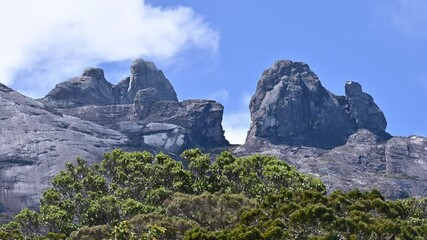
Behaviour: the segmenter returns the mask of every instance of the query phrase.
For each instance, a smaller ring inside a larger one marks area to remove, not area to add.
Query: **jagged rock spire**
[[[344,144],[349,136],[364,127],[387,140],[390,136],[385,132],[386,124],[385,118],[382,112],[374,102],[371,96],[363,92],[360,84],[353,82],[346,83],[346,96],[336,96],[324,88],[315,73],[311,71],[306,63],[283,60],[277,62],[263,73],[258,83],[255,95],[251,99],[250,108],[252,124],[246,141],[247,145],[258,139],[263,139],[275,144],[283,144],[301,146],[309,146],[329,149]]]
[[[130,76],[120,82],[116,85],[111,84],[105,79],[103,70],[99,68],[85,68],[82,76],[73,78],[68,81],[59,84],[42,99],[40,100],[51,108],[68,108],[92,105],[96,105],[133,104],[138,91],[148,88],[153,88],[157,90],[158,94],[158,100],[178,101],[176,93],[170,82],[164,75],[162,71],[157,69],[154,63],[138,59],[133,62],[130,68]]]

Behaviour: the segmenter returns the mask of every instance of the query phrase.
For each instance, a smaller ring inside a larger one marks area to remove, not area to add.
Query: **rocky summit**
[[[157,90],[157,94],[158,100],[178,101],[176,93],[169,81],[164,75],[162,71],[157,69],[154,63],[138,59],[133,62],[130,69],[130,76],[122,80],[116,85],[111,84],[105,79],[103,70],[99,68],[88,68],[84,70],[82,76],[73,78],[68,81],[60,83],[43,98],[39,100],[49,107],[54,108],[69,108],[92,105],[99,106],[121,104],[133,104],[138,91],[148,88],[153,88]]]
[[[16,212],[25,207],[36,208],[43,190],[48,187],[53,176],[63,169],[65,163],[81,157],[91,162],[100,161],[104,153],[116,148],[132,151],[166,152],[179,160],[179,155],[184,149],[197,147],[215,154],[220,150],[229,149],[239,156],[258,154],[275,155],[297,167],[300,171],[320,177],[326,184],[329,191],[340,189],[345,191],[356,187],[363,190],[378,189],[389,198],[400,198],[410,196],[427,196],[427,139],[419,136],[393,137],[386,132],[387,123],[384,115],[371,96],[363,91],[362,86],[356,82],[345,82],[345,96],[334,95],[323,86],[317,76],[306,63],[283,60],[275,63],[263,73],[250,103],[251,124],[245,144],[241,146],[230,146],[224,135],[222,125],[223,107],[220,103],[210,100],[190,100],[178,101],[177,94],[169,81],[153,63],[138,59],[131,64],[129,76],[115,85],[106,80],[102,68],[86,68],[80,76],[59,84],[42,99],[35,100],[24,96],[0,84],[0,194],[1,212]]]
[[[130,151],[142,151],[146,150],[156,153],[162,151],[178,158],[183,150],[196,147],[204,149],[228,146],[222,125],[223,106],[215,101],[207,100],[186,100],[178,103],[176,94],[171,84],[154,64],[139,59],[133,62],[130,69],[132,75],[114,86],[105,79],[103,70],[98,68],[88,68],[84,70],[82,76],[73,78],[58,85],[42,99],[36,100],[24,96],[3,85],[0,85],[0,182],[0,202],[2,211],[16,212],[25,207],[36,207],[43,190],[49,187],[52,177],[65,167],[65,163],[81,157],[91,162],[100,161],[105,152],[118,148]]]
[[[346,96],[336,96],[324,88],[315,73],[312,72],[307,64],[299,62],[285,61],[278,61],[270,68],[265,71],[258,83],[255,95],[251,98],[250,109],[252,122],[246,142],[247,145],[260,139],[266,139],[275,144],[285,144],[293,146],[310,146],[328,149],[342,145],[347,141],[348,137],[359,129],[364,128],[373,131],[385,140],[390,137],[385,131],[387,123],[382,112],[374,102],[371,96],[363,92],[360,84],[353,82],[346,83]]]
[[[378,189],[389,198],[399,198],[411,196],[427,196],[427,139],[419,136],[403,137],[393,137],[386,132],[387,123],[383,113],[370,95],[362,91],[362,86],[356,82],[346,82],[345,87],[345,96],[336,96],[324,88],[318,78],[305,63],[288,61],[278,61],[263,73],[255,93],[250,102],[250,107],[252,124],[244,145],[239,147],[234,152],[239,155],[258,154],[275,155],[297,167],[301,171],[320,177],[326,184],[329,191],[338,189],[345,190],[356,188],[365,190]]]

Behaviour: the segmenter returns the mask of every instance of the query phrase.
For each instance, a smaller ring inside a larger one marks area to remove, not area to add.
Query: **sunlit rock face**
[[[278,61],[263,73],[251,102],[250,107],[252,124],[245,144],[234,151],[237,155],[264,154],[274,155],[296,166],[300,171],[320,177],[325,183],[330,191],[339,189],[346,191],[356,188],[364,190],[378,189],[388,198],[401,198],[411,196],[427,196],[427,139],[419,136],[403,137],[392,137],[386,131],[387,122],[383,113],[370,95],[362,91],[362,86],[356,82],[346,82],[345,87],[345,96],[334,95],[323,87],[318,78],[305,63],[286,61]]]
[[[252,122],[246,143],[249,144],[257,138],[265,139],[274,144],[284,144],[296,146],[309,146],[328,149],[345,144],[349,136],[359,129],[369,129],[385,139],[390,137],[385,131],[386,123],[384,115],[374,102],[371,96],[363,92],[360,85],[355,82],[347,82],[346,87],[346,96],[336,96],[324,88],[317,76],[306,63],[283,60],[274,63],[272,67],[264,71],[258,83],[256,91],[250,102],[250,109]]]
[[[64,168],[66,162],[73,161],[80,156],[91,163],[101,161],[105,153],[116,148],[132,151],[166,152],[176,157],[185,149],[196,147],[204,149],[228,146],[221,123],[223,112],[223,106],[215,101],[205,100],[187,100],[180,103],[171,84],[154,64],[139,59],[133,62],[130,68],[130,77],[114,85],[105,79],[103,70],[98,68],[85,68],[82,75],[59,84],[42,99],[36,100],[24,96],[3,85],[0,85],[0,182],[0,211],[16,212],[25,207],[36,208],[42,192],[49,187],[52,177]]]
[[[63,168],[66,162],[72,161],[79,157],[85,158],[90,162],[98,161],[104,153],[118,147],[127,149],[128,139],[125,135],[92,122],[83,120],[76,117],[55,113],[48,111],[45,105],[37,101],[24,96],[0,84],[0,167],[0,202],[5,212],[15,212],[25,207],[36,207],[43,191],[50,185],[50,179]]]
[[[158,100],[174,101],[178,101],[176,92],[171,84],[167,78],[166,78],[161,70],[158,70],[154,63],[138,59],[133,62],[130,68],[130,76],[126,78],[117,84],[114,88],[116,96],[116,102],[119,104],[126,104],[133,103],[138,91],[145,89],[150,88],[156,89],[158,93]]]
[[[387,122],[385,117],[383,113],[379,107],[375,103],[372,96],[362,91],[362,87],[358,82],[350,81],[345,84],[345,90],[346,98],[348,102],[349,111],[352,117],[356,123],[359,129],[367,129],[381,137],[385,139],[390,138],[390,135],[386,133]]]
[[[36,207],[43,190],[50,186],[50,179],[64,168],[65,163],[81,157],[91,162],[99,162],[105,152],[118,148],[130,151],[166,152],[177,159],[183,150],[197,146],[208,152],[217,153],[218,149],[231,149],[239,156],[258,154],[275,155],[297,167],[300,171],[320,177],[328,187],[328,191],[358,188],[363,190],[378,189],[388,198],[400,198],[410,196],[427,196],[427,139],[419,136],[403,137],[392,137],[386,131],[387,123],[383,113],[371,96],[363,91],[360,83],[346,82],[344,96],[335,95],[324,88],[315,73],[304,63],[283,60],[277,62],[263,73],[250,104],[252,122],[245,144],[238,147],[230,147],[221,124],[224,108],[220,103],[209,100],[186,100],[179,102],[171,84],[152,63],[137,59],[132,65],[130,76],[115,86],[106,80],[102,68],[86,68],[81,76],[57,85],[46,97],[36,100],[24,96],[0,84],[0,195],[1,211],[16,212],[25,207]]]
[[[129,145],[136,147],[152,147],[159,151],[178,153],[185,147],[198,147],[202,148],[224,146],[229,144],[225,138],[222,126],[223,106],[219,103],[209,100],[186,100],[179,103],[174,89],[161,70],[158,70],[154,63],[138,59],[133,62],[130,68],[130,76],[115,85],[111,84],[106,80],[102,69],[94,68],[86,68],[81,76],[59,84],[48,94],[40,100],[53,111],[90,121],[125,134],[129,139]],[[154,141],[151,136],[144,136],[149,123],[162,123],[175,125],[180,137],[176,139],[167,126],[163,132],[158,134],[162,139],[168,136],[172,137],[163,144],[157,143],[153,145]],[[171,147],[170,142],[176,141],[180,143]],[[126,130],[122,130],[122,126],[127,126]],[[133,130],[128,129],[133,126]]]
[[[82,76],[72,78],[59,84],[43,98],[39,100],[47,106],[53,108],[69,108],[93,105],[98,106],[118,104],[132,104],[139,91],[146,89],[156,89],[158,100],[174,101],[178,101],[176,93],[173,87],[161,70],[158,70],[154,63],[138,59],[133,62],[130,68],[130,76],[120,81],[117,85],[113,85],[105,79],[103,70],[99,68],[87,68],[83,71]]]

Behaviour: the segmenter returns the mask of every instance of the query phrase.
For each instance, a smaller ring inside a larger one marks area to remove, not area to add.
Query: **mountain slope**
[[[117,147],[125,147],[128,142],[127,137],[116,131],[104,128],[100,125],[71,116],[55,114],[47,110],[43,104],[20,94],[0,84],[0,110],[1,114],[0,129],[0,182],[0,201],[5,210],[14,212],[28,206],[32,207],[39,199],[43,190],[50,186],[51,177],[62,169],[65,163],[79,157],[93,161],[104,153]]]
[[[401,198],[411,196],[427,196],[427,138],[417,136],[405,137],[393,137],[386,132],[387,123],[383,113],[369,94],[363,92],[361,84],[354,82],[347,82],[345,86],[345,96],[336,96],[324,88],[317,77],[305,63],[288,61],[284,60],[274,63],[272,67],[264,71],[250,104],[252,124],[245,144],[234,151],[239,155],[248,155],[257,153],[274,155],[298,167],[300,171],[319,176],[325,183],[330,191],[337,189],[348,190],[355,188],[366,190],[378,189],[389,198]]]

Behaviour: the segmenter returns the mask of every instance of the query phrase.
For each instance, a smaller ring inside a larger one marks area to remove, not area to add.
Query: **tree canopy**
[[[14,220],[0,227],[0,239],[398,239],[427,239],[427,199],[409,199],[398,201],[387,200],[377,191],[361,192],[356,189],[346,193],[337,191],[327,195],[325,186],[319,179],[300,173],[293,167],[275,157],[258,155],[236,158],[229,152],[222,152],[212,162],[210,156],[197,149],[186,150],[181,156],[184,163],[177,161],[162,153],[155,155],[145,152],[126,152],[118,149],[106,154],[99,164],[88,165],[84,159],[78,159],[73,163],[66,164],[65,169],[53,178],[52,187],[45,191],[41,200],[39,213],[25,208],[12,219]]]

